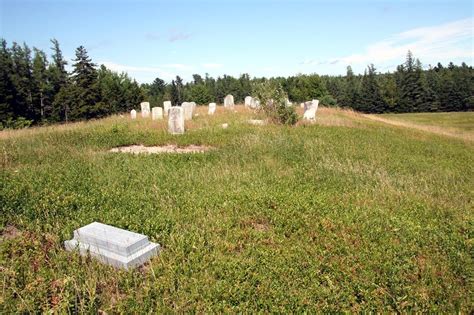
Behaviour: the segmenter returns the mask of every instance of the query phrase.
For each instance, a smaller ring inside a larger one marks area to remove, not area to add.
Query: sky
[[[95,64],[103,64],[115,71],[127,73],[141,83],[150,83],[157,77],[169,82],[177,75],[189,81],[194,73],[216,77],[225,74],[236,76],[247,73],[252,77],[286,76],[311,73],[336,75],[345,74],[348,64],[357,73],[362,73],[369,63],[373,63],[379,72],[392,71],[403,62],[409,49],[425,66],[448,62],[473,64],[474,33],[473,1],[408,1],[361,1],[339,0],[327,1],[241,0],[176,1],[124,0],[50,0],[46,1],[0,0],[0,35],[10,46],[13,41],[41,49],[50,55],[50,38],[57,38],[70,67],[76,48],[83,44]]]

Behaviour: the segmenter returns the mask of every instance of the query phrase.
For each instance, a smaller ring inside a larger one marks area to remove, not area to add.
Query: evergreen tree
[[[354,109],[359,110],[360,106],[359,103],[360,99],[359,84],[357,77],[354,74],[351,66],[347,66],[347,73],[345,79],[345,84],[343,96],[341,102],[342,106],[349,107]]]
[[[48,69],[53,98],[52,111],[50,119],[54,121],[61,121],[68,120],[67,115],[70,109],[66,105],[65,100],[57,100],[56,97],[58,97],[59,93],[62,88],[66,88],[68,84],[68,75],[65,66],[67,65],[67,61],[63,57],[62,52],[60,48],[59,43],[56,39],[51,39],[51,43],[54,45],[51,48],[53,52],[52,57],[52,61],[49,65]],[[64,91],[60,94],[63,95]]]
[[[419,60],[413,58],[413,54],[409,51],[407,55],[406,61],[404,64],[397,67],[397,87],[399,91],[399,101],[398,108],[400,112],[413,112],[422,111],[427,108],[426,103],[427,95],[421,74],[422,70],[421,64]]]
[[[367,68],[362,79],[361,86],[361,93],[360,106],[359,110],[370,113],[382,113],[385,108],[385,104],[380,92],[380,88],[376,79],[376,70],[373,64],[370,64]]]
[[[51,108],[51,95],[52,87],[49,80],[47,68],[48,64],[47,58],[44,52],[35,48],[34,47],[33,72],[32,74],[33,76],[34,87],[33,92],[33,100],[35,111],[35,118],[41,121],[45,120],[47,115],[49,115]]]
[[[3,39],[1,39],[0,46],[0,125],[4,125],[1,123],[4,122],[9,121],[14,119],[16,115],[15,108],[16,92],[14,84],[12,80],[11,76],[13,72],[13,63],[12,59],[11,52],[7,47],[7,42]]]
[[[33,119],[34,115],[32,95],[33,82],[32,77],[31,51],[25,43],[22,47],[14,42],[12,48],[13,72],[12,70],[11,76],[16,92],[16,98],[14,102],[14,110],[16,115],[28,119]]]

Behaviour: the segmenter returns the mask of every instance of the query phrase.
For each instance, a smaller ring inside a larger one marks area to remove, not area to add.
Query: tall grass
[[[410,128],[402,128],[371,120],[351,111],[320,108],[317,123],[294,126],[251,126],[245,121],[255,116],[239,106],[236,114],[219,108],[215,116],[207,117],[205,108],[199,108],[200,115],[190,122],[185,136],[171,136],[166,131],[166,122],[115,117],[87,123],[0,133],[1,173],[0,198],[2,239],[0,245],[0,266],[3,279],[0,298],[0,313],[23,312],[211,312],[398,311],[472,312],[473,241],[473,146],[471,142]],[[147,265],[131,271],[119,270],[63,250],[62,241],[72,238],[72,231],[93,221],[97,221],[145,234],[163,246],[162,252]],[[203,144],[217,148],[202,154],[136,155],[107,152],[110,148],[130,144],[158,145],[167,144]],[[223,129],[221,123],[229,123],[229,128]]]

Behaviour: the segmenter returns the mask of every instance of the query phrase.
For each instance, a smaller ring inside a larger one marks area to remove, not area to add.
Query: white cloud
[[[458,59],[463,58],[472,61],[473,53],[472,49],[473,31],[473,17],[435,26],[421,27],[396,34],[388,38],[367,46],[364,52],[327,60],[321,63],[328,64],[342,63],[345,65],[361,65],[365,67],[369,62],[383,67],[394,62],[398,64],[403,62],[409,49],[415,56],[426,63]],[[304,61],[300,64],[316,64],[313,62],[309,63]]]

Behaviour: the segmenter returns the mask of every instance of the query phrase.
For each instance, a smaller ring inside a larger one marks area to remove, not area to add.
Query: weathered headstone
[[[250,108],[254,109],[258,109],[260,106],[260,101],[255,98],[252,98],[250,105]]]
[[[230,109],[234,109],[234,98],[231,94],[227,95],[224,99],[224,107]]]
[[[159,252],[160,248],[159,244],[150,242],[147,236],[118,228],[97,222],[92,223],[74,231],[73,239],[64,242],[66,250],[70,251],[78,249],[81,255],[90,255],[97,258],[104,263],[120,268],[132,268],[140,265],[144,263]]]
[[[250,96],[246,96],[244,100],[245,107],[250,107],[252,102],[252,99],[254,99]]]
[[[285,103],[286,107],[289,107],[293,105],[292,102],[291,103],[287,97],[285,100]]]
[[[131,110],[130,115],[131,115],[131,119],[136,119],[137,114],[136,110]]]
[[[252,125],[264,125],[267,123],[263,120],[250,119],[249,121],[248,119],[248,123]]]
[[[209,107],[208,112],[209,115],[213,115],[215,113],[216,109],[216,103],[209,103]]]
[[[149,102],[143,102],[140,104],[141,108],[141,114],[142,118],[144,118],[149,117],[150,113],[150,106]]]
[[[196,106],[197,106],[195,102],[189,102],[192,104],[193,108],[193,115],[196,111]]]
[[[193,116],[194,107],[192,103],[188,102],[183,102],[181,106],[183,108],[184,112],[184,119],[187,120],[191,120]]]
[[[166,117],[168,114],[168,112],[171,106],[172,106],[171,101],[164,101],[163,106],[163,112]]]
[[[169,111],[168,120],[168,129],[169,133],[174,134],[183,134],[185,130],[184,127],[184,108],[182,107],[176,106],[172,106]]]
[[[305,110],[303,118],[309,120],[314,120],[316,117],[316,112],[318,108],[319,100],[313,100],[310,102],[306,102],[305,105]]]
[[[152,120],[163,119],[163,108],[159,107],[153,107],[152,110]]]

